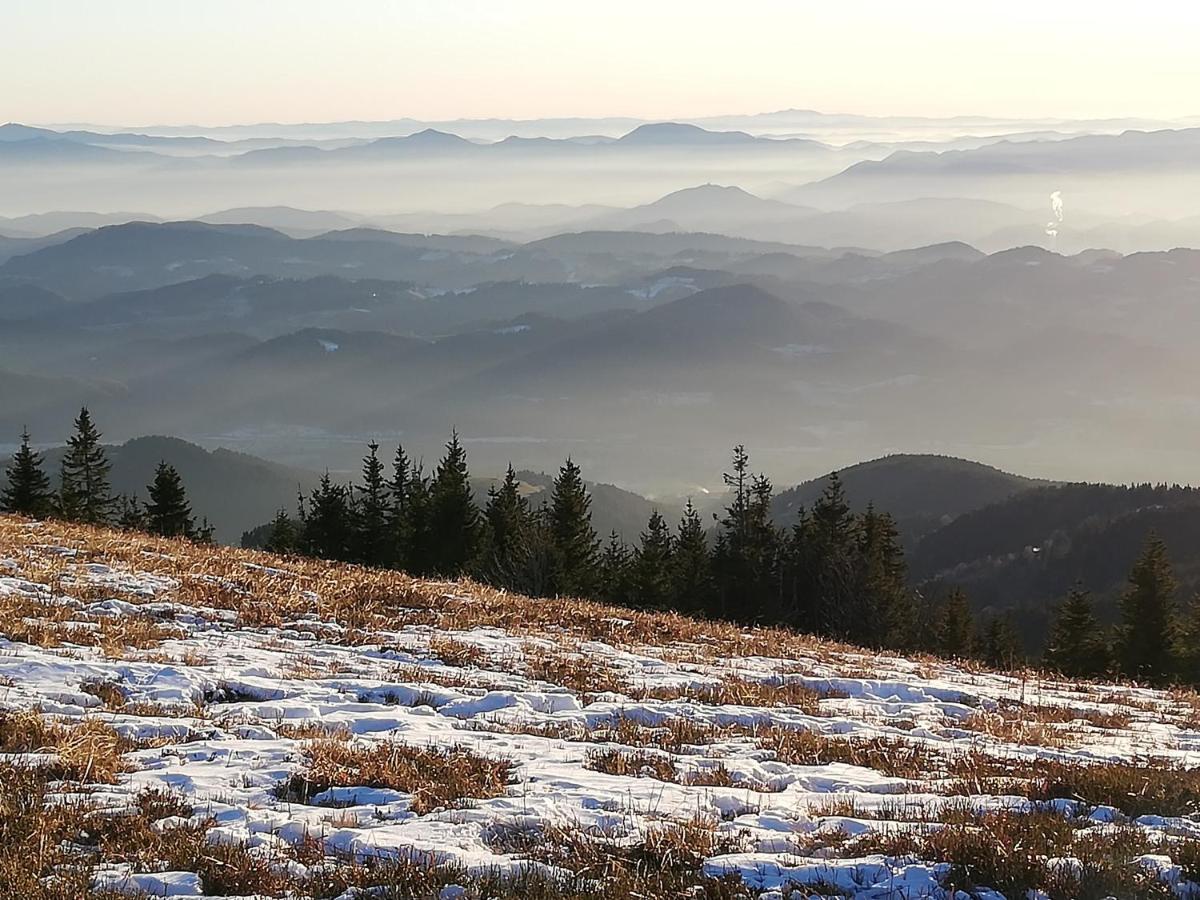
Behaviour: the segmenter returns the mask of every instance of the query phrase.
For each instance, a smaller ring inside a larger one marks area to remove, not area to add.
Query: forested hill
[[[1047,482],[1008,473],[984,464],[950,456],[919,454],[895,454],[851,466],[838,472],[851,508],[860,513],[871,503],[879,511],[889,513],[896,521],[907,549],[913,548],[922,537],[966,513],[1004,500]],[[779,524],[789,526],[802,508],[810,508],[826,486],[827,476],[809,481],[776,495],[772,505],[772,514]]]
[[[912,579],[917,583],[955,584],[964,587],[977,608],[1022,609],[1022,627],[1035,632],[1048,607],[1077,583],[1097,596],[1099,611],[1111,619],[1131,568],[1151,532],[1164,541],[1181,587],[1175,598],[1182,606],[1200,585],[1200,490],[1179,486],[1071,484],[1030,490],[1000,503],[967,513],[921,540],[909,557]]]

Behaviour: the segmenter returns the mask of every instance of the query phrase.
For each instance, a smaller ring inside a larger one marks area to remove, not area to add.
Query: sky
[[[1070,118],[1136,116],[1171,118],[1200,114],[1200,4],[1159,0],[1128,2],[1060,0],[825,0],[380,0],[5,0],[0,76],[0,120],[40,123],[90,122],[110,125],[332,121],[359,119],[593,116],[686,117],[800,108],[834,112],[941,116],[958,114]]]

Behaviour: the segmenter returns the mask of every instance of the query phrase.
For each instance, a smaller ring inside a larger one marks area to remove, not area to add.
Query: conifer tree
[[[111,518],[117,501],[111,494],[109,479],[110,464],[100,440],[102,436],[93,422],[87,408],[83,407],[75,421],[75,432],[68,440],[61,467],[61,485],[59,493],[60,514],[67,520],[92,525],[106,524]]]
[[[279,554],[288,554],[296,551],[299,539],[299,534],[296,524],[288,515],[286,510],[281,507],[272,521],[264,547],[267,551]]]
[[[127,531],[145,531],[146,525],[144,509],[136,496],[121,495],[118,502],[117,527]]]
[[[1110,651],[1102,629],[1094,613],[1090,595],[1077,584],[1068,593],[1067,597],[1059,607],[1052,625],[1045,654],[1045,660],[1047,664],[1064,675],[1072,677],[1089,677],[1101,675],[1108,670]]]
[[[481,528],[480,513],[474,502],[465,451],[455,429],[446,445],[446,453],[436,468],[430,488],[429,515],[429,565],[432,572],[444,576],[457,576],[476,563],[480,550]]]
[[[877,513],[870,504],[858,523],[858,579],[848,603],[856,607],[857,626],[853,630],[854,639],[868,645],[903,650],[912,648],[915,637],[915,604],[907,583],[907,567],[895,522],[890,515]]]
[[[332,481],[330,474],[327,470],[310,496],[307,509],[303,514],[303,526],[302,543],[306,552],[323,559],[346,561],[350,556],[352,533],[352,525],[346,488]]]
[[[778,582],[780,539],[770,517],[771,483],[764,475],[752,476],[749,471],[749,457],[743,445],[736,445],[733,451],[732,471],[722,476],[731,493],[713,554],[713,567],[717,584],[717,612],[720,616],[745,620],[757,620],[767,609],[778,605],[780,590]]]
[[[151,533],[163,537],[193,537],[195,533],[194,522],[182,480],[175,468],[161,460],[156,469],[154,480],[147,488],[149,499],[143,512],[144,528]]]
[[[402,567],[415,574],[428,574],[434,571],[432,567],[431,490],[429,478],[425,475],[422,461],[418,460],[410,465],[403,519],[404,551]]]
[[[357,561],[370,566],[384,566],[391,560],[392,541],[390,528],[391,514],[390,498],[382,461],[378,457],[379,444],[372,440],[368,445],[368,453],[362,460],[362,484],[358,489],[358,500],[355,510],[354,533],[354,556]]]
[[[549,508],[547,526],[554,559],[552,583],[556,595],[587,597],[596,589],[599,543],[591,524],[590,507],[591,499],[585,487],[579,466],[568,457],[555,480]]]
[[[992,615],[984,625],[977,638],[977,654],[987,665],[997,669],[1010,670],[1015,669],[1023,656],[1016,631],[1009,618]]]
[[[686,612],[695,613],[708,611],[711,607],[713,591],[712,565],[706,536],[700,515],[689,498],[679,525],[671,567],[671,591],[673,608]]]
[[[650,609],[666,609],[670,604],[671,598],[673,549],[669,528],[660,512],[656,508],[649,518],[646,530],[640,534],[640,545],[635,554],[633,565],[634,596],[633,603],[637,606]]]
[[[600,556],[599,562],[598,597],[606,602],[618,605],[627,605],[632,601],[633,589],[631,582],[631,555],[629,549],[621,539],[619,534],[613,529]]]
[[[960,589],[954,589],[943,602],[934,623],[930,650],[940,655],[953,658],[967,658],[973,654],[975,632],[973,619],[965,593]]]
[[[204,544],[210,544],[214,543],[215,531],[215,527],[205,516],[199,525],[195,527],[191,536],[192,540],[197,543]]]
[[[28,429],[23,431],[20,447],[12,459],[6,471],[7,484],[0,496],[0,511],[8,512],[34,518],[44,518],[52,512],[54,499],[49,480],[43,469],[41,454],[32,449]]]
[[[1128,587],[1121,600],[1121,627],[1119,635],[1118,658],[1123,674],[1136,679],[1158,684],[1165,682],[1174,670],[1175,622],[1174,596],[1176,585],[1164,543],[1156,534],[1151,534],[1130,574]]]
[[[1193,685],[1200,684],[1200,594],[1194,594],[1178,624],[1176,654],[1178,675],[1184,681]]]
[[[388,483],[389,505],[389,529],[391,544],[389,555],[394,564],[404,567],[408,567],[411,522],[410,515],[411,478],[413,477],[413,468],[402,445],[398,445],[392,466],[392,477]]]
[[[815,502],[798,535],[797,547],[803,558],[799,568],[807,579],[801,591],[806,595],[806,607],[813,620],[810,626],[820,633],[846,639],[850,638],[861,628],[867,628],[865,598],[857,593],[856,575],[859,569],[860,548],[857,542],[855,518],[851,512],[840,477],[836,471],[828,476],[821,494]],[[875,634],[866,642],[879,643],[879,635]]]
[[[517,589],[523,579],[522,575],[527,557],[527,543],[531,526],[528,502],[521,493],[518,479],[510,462],[503,482],[498,489],[494,484],[489,490],[489,498],[484,514],[486,533],[484,559],[481,565],[481,576],[487,581],[501,586]]]

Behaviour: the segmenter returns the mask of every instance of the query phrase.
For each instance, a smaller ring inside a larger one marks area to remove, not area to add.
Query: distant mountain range
[[[148,217],[168,219],[227,207],[234,214],[204,216],[214,222],[256,221],[302,237],[361,224],[439,231],[469,229],[526,240],[590,220],[593,227],[647,230],[710,230],[758,239],[890,249],[961,239],[988,250],[1035,242],[1075,251],[1095,240],[1117,240],[1116,250],[1162,248],[1195,239],[1196,227],[1159,225],[1196,216],[1186,199],[1200,180],[1196,153],[1200,132],[1195,121],[1114,120],[1081,122],[1047,121],[880,119],[786,111],[770,115],[669,122],[605,120],[596,132],[585,121],[550,123],[348,123],[330,126],[257,128],[224,131],[49,129],[11,123],[0,127],[0,194],[9,210],[8,237],[46,235],[50,223],[23,222],[21,211],[145,209]],[[741,186],[757,197],[840,215],[822,222],[789,208],[737,205],[730,198],[680,210],[654,208],[653,198],[705,183]],[[907,210],[898,222],[888,204],[931,199],[962,201],[961,211]],[[1068,199],[1056,240],[1045,234],[1048,195],[1056,190]],[[79,217],[65,228],[98,224]],[[970,206],[986,200],[1012,209]],[[289,214],[282,207],[315,212]]]
[[[724,437],[763,447],[774,468],[792,477],[845,457],[866,457],[897,446],[988,456],[1016,469],[1038,467],[1087,440],[1121,473],[1150,469],[1137,435],[1172,435],[1152,452],[1189,445],[1186,388],[1197,375],[1192,343],[1200,318],[1194,299],[1200,252],[1058,255],[1034,247],[987,254],[958,241],[892,252],[826,248],[688,232],[579,231],[523,243],[479,236],[436,236],[355,227],[299,239],[262,226],[178,222],[105,226],[12,258],[0,266],[0,379],[12,402],[0,406],[0,427],[59,436],[83,396],[98,404],[116,437],[154,432],[235,437],[239,446],[308,467],[353,465],[339,436],[399,430],[433,453],[451,423],[478,437],[488,468],[503,469],[507,441],[529,447],[528,466],[550,470],[576,447],[595,448],[602,478],[616,478],[636,459],[651,493],[679,493],[722,470]],[[735,189],[708,186],[663,200],[678,216],[714,202],[752,211],[780,207]],[[684,470],[667,462],[680,439],[696,450]],[[1152,461],[1156,471],[1184,473],[1182,456]],[[1105,477],[1102,467],[1080,476]]]

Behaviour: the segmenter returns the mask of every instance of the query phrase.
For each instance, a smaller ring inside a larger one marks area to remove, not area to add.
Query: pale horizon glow
[[[609,0],[603,3],[556,0],[205,0],[37,0],[4,11],[5,51],[0,57],[0,121],[125,126],[414,119],[581,117],[681,118],[799,108],[841,113],[924,116],[981,115],[1005,118],[1181,118],[1199,115],[1200,6],[1155,0],[1139,3],[1016,0],[981,5],[947,0],[846,0],[832,5],[790,0],[747,0],[737,5],[709,0]]]

